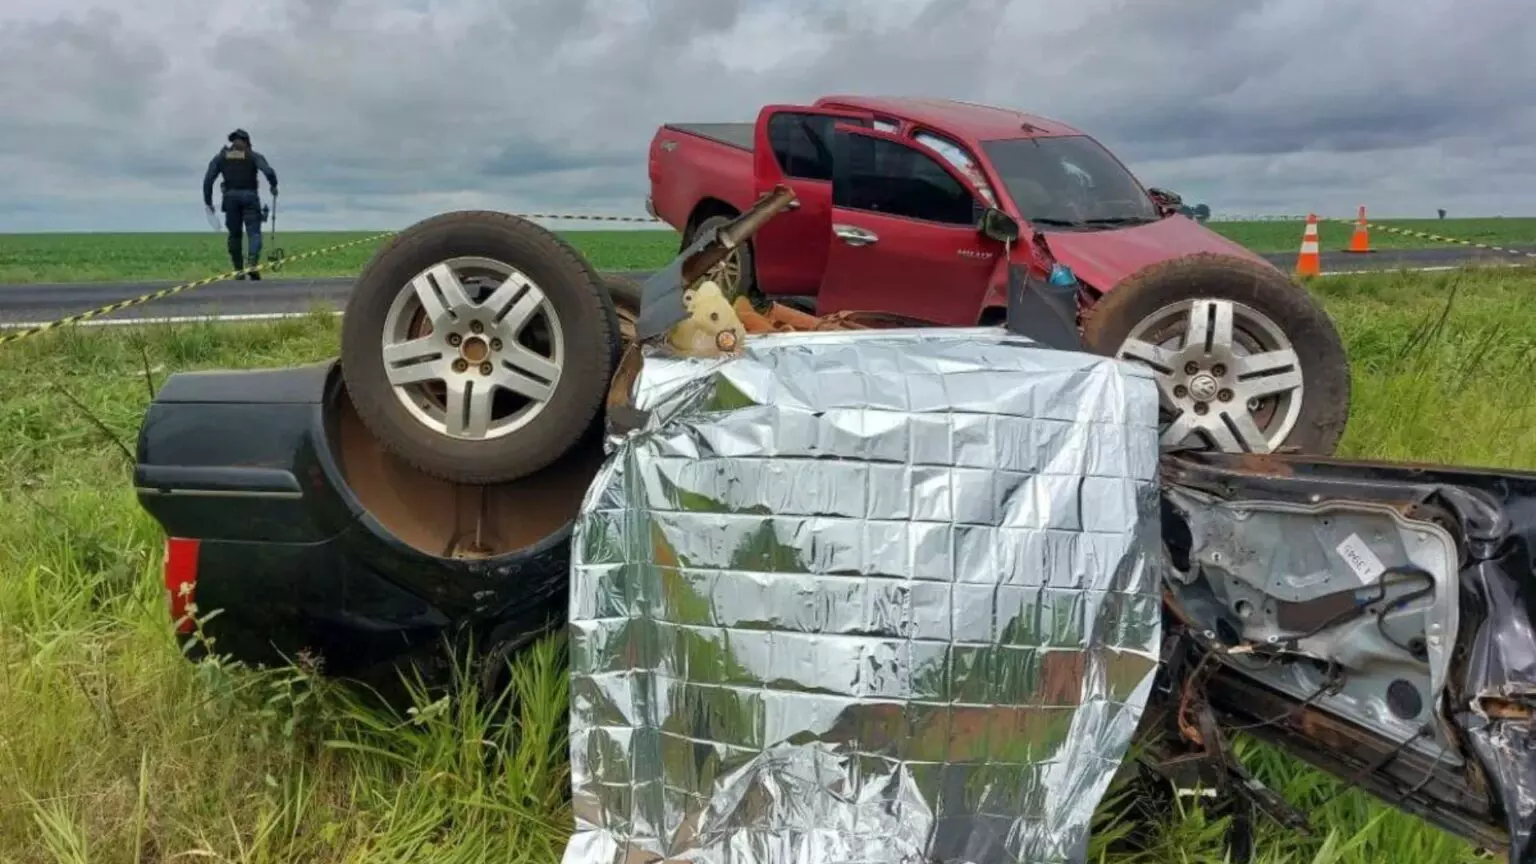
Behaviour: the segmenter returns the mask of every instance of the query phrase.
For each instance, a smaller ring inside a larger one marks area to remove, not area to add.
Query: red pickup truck
[[[1062,123],[1013,110],[947,100],[828,96],[809,106],[767,105],[754,123],[667,124],[652,139],[648,162],[651,214],[682,232],[685,247],[701,229],[722,224],[780,183],[795,190],[797,205],[765,225],[748,246],[722,264],[717,276],[727,290],[782,300],[800,298],[821,314],[851,310],[882,310],[958,327],[1001,323],[1006,315],[1009,268],[1023,268],[1030,278],[1075,284],[1081,336],[1092,349],[1152,366],[1164,395],[1165,447],[1212,447],[1231,452],[1334,452],[1348,418],[1349,370],[1341,341],[1330,319],[1304,289],[1260,257],[1178,213],[1178,196],[1145,188],[1118,159],[1091,137]]]

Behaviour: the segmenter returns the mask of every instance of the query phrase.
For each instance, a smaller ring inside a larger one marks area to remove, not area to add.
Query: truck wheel
[[[411,226],[375,255],[357,280],[345,310],[341,350],[342,376],[361,419],[382,445],[422,471],[448,481],[479,485],[507,482],[537,471],[565,455],[595,421],[607,390],[617,348],[617,321],[613,305],[596,272],[567,244],[537,224],[503,213],[473,211],[442,214]]]
[[[1330,318],[1308,293],[1274,268],[1228,255],[1203,253],[1151,265],[1117,286],[1084,315],[1083,338],[1093,351],[1145,364],[1154,370],[1161,397],[1164,448],[1200,448],[1202,444],[1227,452],[1269,453],[1283,450],[1325,456],[1333,454],[1348,422],[1351,370],[1340,337]]]
[[[760,310],[766,307],[766,299],[756,288],[753,249],[750,241],[734,250],[710,274],[729,300],[739,296],[746,296],[751,304]],[[703,219],[683,241],[684,249],[704,232],[726,226],[733,217],[718,215]]]

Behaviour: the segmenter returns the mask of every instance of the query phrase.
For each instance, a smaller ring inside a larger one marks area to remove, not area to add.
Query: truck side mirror
[[[1147,190],[1149,195],[1160,214],[1166,216],[1181,212],[1183,203],[1181,196],[1170,190],[1154,187]]]
[[[981,234],[989,238],[1010,245],[1018,241],[1021,231],[1018,222],[1008,214],[995,207],[988,207],[981,215],[978,228]]]

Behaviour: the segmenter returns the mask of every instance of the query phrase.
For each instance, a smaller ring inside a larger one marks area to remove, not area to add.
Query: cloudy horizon
[[[243,126],[280,175],[282,229],[399,228],[443,210],[464,208],[643,215],[646,145],[661,122],[750,120],[764,103],[804,103],[831,92],[949,97],[1019,108],[1067,122],[1100,139],[1147,184],[1171,188],[1221,214],[1351,214],[1362,204],[1376,217],[1536,215],[1536,74],[1506,71],[1536,44],[1536,21],[1519,6],[1494,0],[1328,3],[1318,0],[1265,0],[1241,4],[1211,0],[1082,0],[1076,4],[998,0],[561,0],[543,3],[479,0],[268,0],[263,4],[140,0],[131,15],[102,0],[9,0],[0,20],[0,231],[206,230],[199,194],[203,170],[229,130]]]

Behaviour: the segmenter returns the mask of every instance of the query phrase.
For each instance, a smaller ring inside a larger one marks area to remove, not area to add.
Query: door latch
[[[833,224],[833,230],[835,235],[841,239],[848,245],[857,247],[875,244],[879,238],[874,233],[855,226],[843,224]]]

